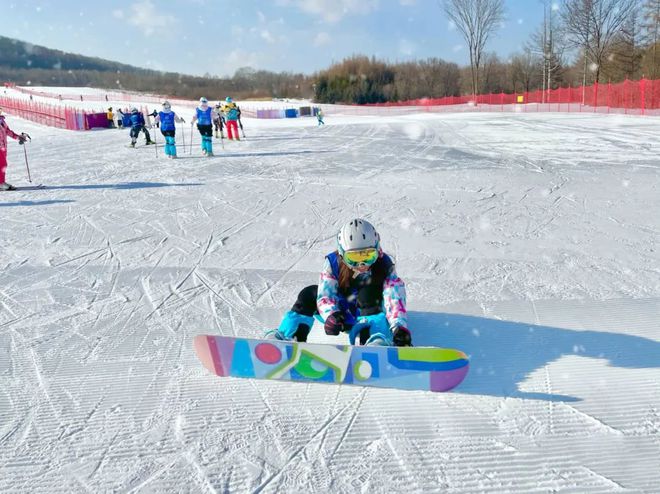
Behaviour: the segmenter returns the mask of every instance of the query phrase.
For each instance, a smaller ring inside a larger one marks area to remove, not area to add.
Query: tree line
[[[540,0],[528,7],[542,9],[543,21],[519,51],[505,58],[487,50],[487,42],[499,34],[506,16],[503,0],[444,0],[441,4],[445,13],[462,36],[468,48],[470,63],[466,68],[436,58],[408,63],[391,63],[362,56],[351,57],[316,75],[315,96],[318,102],[375,103],[471,94],[512,93],[609,82],[614,83],[644,77],[655,79],[660,77],[660,0],[562,0]]]

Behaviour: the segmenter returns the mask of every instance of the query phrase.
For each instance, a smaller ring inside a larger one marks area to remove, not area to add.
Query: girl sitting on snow
[[[368,221],[356,218],[342,227],[337,236],[337,250],[327,255],[319,284],[306,287],[300,293],[291,310],[286,313],[278,329],[268,332],[267,337],[284,340],[306,341],[314,321],[314,315],[323,321],[326,334],[336,336],[343,332],[350,332],[356,324],[360,324],[360,343],[365,344],[374,344],[402,346],[412,346],[411,334],[407,328],[406,296],[404,283],[396,273],[393,260],[380,248],[380,236]]]

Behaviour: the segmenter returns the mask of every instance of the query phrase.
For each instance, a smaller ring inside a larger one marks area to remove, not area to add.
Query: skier
[[[405,285],[396,273],[393,260],[380,248],[380,236],[368,221],[361,219],[355,219],[343,226],[337,235],[337,249],[326,256],[319,284],[306,287],[299,294],[291,310],[286,313],[278,329],[269,331],[265,336],[272,339],[306,341],[314,321],[315,316],[323,321],[326,334],[336,336],[343,332],[349,332],[357,323],[365,327],[360,332],[360,343],[365,344],[407,346],[412,346],[411,334],[407,327],[407,319]]]
[[[3,115],[3,110],[0,106],[0,191],[8,191],[15,190],[15,187],[7,183],[6,183],[7,155],[7,136],[11,137],[19,142],[20,145],[24,144],[27,139],[27,135],[25,133],[17,134],[12,131],[8,126]]]
[[[199,101],[199,105],[196,109],[196,112],[192,119],[193,125],[197,120],[197,127],[201,135],[201,143],[202,153],[206,156],[213,156],[212,144],[213,130],[213,109],[208,105],[208,101],[205,97],[201,97]]]
[[[224,130],[224,117],[222,114],[221,104],[219,101],[215,106],[214,112],[214,116],[213,120],[215,131],[215,137],[217,138],[220,136],[224,140],[223,128]],[[219,136],[218,134],[219,131]]]
[[[317,116],[318,126],[325,125],[323,118],[324,118],[323,112],[321,108],[319,108],[317,114]]]
[[[166,142],[165,149],[165,153],[168,158],[173,159],[177,158],[176,150],[175,131],[176,133],[175,123],[178,122],[186,123],[183,119],[179,117],[171,110],[171,106],[168,101],[164,101],[162,105],[162,109],[155,118],[155,122],[160,123],[161,134],[165,137]]]
[[[131,142],[130,146],[134,148],[141,131],[145,133],[145,145],[153,144],[153,141],[151,141],[150,135],[145,125],[145,120],[143,115],[136,107],[132,107],[130,118],[131,126],[130,134],[131,138]]]
[[[240,140],[238,132],[238,127],[237,122],[239,114],[237,105],[233,102],[232,98],[228,96],[225,100],[225,104],[223,105],[222,110],[225,115],[228,139],[232,140],[235,133],[236,140]]]
[[[113,107],[109,107],[107,112],[107,116],[108,128],[113,128],[115,127],[114,122],[114,114],[112,108]]]

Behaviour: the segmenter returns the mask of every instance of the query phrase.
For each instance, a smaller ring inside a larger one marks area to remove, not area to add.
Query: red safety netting
[[[91,112],[64,106],[50,104],[3,96],[0,96],[0,105],[6,113],[18,116],[42,125],[72,130],[86,130],[86,123],[85,115]]]
[[[515,111],[549,111],[584,112],[644,114],[660,114],[660,80],[641,79],[637,81],[628,80],[615,84],[595,84],[588,86],[571,87],[515,93],[494,93],[464,96],[452,96],[441,98],[428,98],[391,103],[382,103],[362,106],[383,107],[436,107],[462,105],[479,106],[488,106],[481,111],[491,111],[496,110],[511,111],[510,105],[520,106]]]

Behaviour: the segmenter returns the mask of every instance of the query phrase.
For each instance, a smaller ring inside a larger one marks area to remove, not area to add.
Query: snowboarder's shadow
[[[416,346],[436,346],[460,349],[470,356],[470,372],[466,379],[456,391],[461,393],[555,401],[580,401],[582,398],[550,393],[521,391],[520,386],[531,374],[563,356],[570,355],[606,360],[610,366],[628,368],[660,368],[660,342],[633,335],[606,332],[574,330],[456,314],[423,312],[409,312],[410,324],[415,329],[414,340]]]

